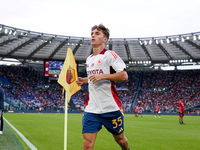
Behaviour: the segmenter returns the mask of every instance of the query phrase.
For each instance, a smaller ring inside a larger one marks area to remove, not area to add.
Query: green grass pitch
[[[49,74],[60,74],[60,70],[49,70]]]
[[[178,120],[178,115],[164,115],[159,118],[155,118],[154,115],[143,115],[143,117],[135,117],[131,114],[125,114],[125,130],[124,132],[129,141],[129,145],[132,150],[195,150],[199,150],[200,146],[200,116],[184,116],[184,121],[187,125],[179,125]],[[41,114],[37,113],[4,113],[4,117],[16,128],[39,150],[60,150],[64,149],[64,114],[44,113]],[[82,150],[82,142],[83,140],[81,131],[82,127],[82,114],[71,114],[71,112],[68,116],[68,135],[67,150]],[[111,134],[103,127],[101,131],[98,133],[97,138],[95,144],[94,150],[122,150],[115,142]],[[30,148],[17,136],[22,144],[26,150]],[[0,143],[3,136],[7,137],[6,133],[0,136]]]

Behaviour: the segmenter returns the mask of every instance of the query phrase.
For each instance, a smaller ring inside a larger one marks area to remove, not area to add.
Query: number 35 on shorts
[[[121,116],[116,119],[113,119],[112,121],[113,127],[114,129],[122,125],[122,121]]]

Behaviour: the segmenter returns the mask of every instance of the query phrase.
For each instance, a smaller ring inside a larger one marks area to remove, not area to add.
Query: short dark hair
[[[103,33],[107,38],[108,41],[110,34],[110,30],[103,25],[104,24],[100,24],[98,25],[94,25],[91,30],[93,31],[93,30],[97,29],[98,30],[102,30]]]

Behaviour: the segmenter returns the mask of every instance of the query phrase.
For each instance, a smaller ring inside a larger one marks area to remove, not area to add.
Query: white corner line
[[[31,143],[30,142],[26,137],[13,126],[7,119],[4,118],[6,117],[3,117],[6,122],[11,126],[9,127],[13,127],[12,128],[22,139],[31,149],[32,150],[37,150],[37,148]]]

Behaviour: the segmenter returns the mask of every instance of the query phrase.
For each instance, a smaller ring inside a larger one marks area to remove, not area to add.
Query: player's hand
[[[90,76],[89,79],[91,82],[95,83],[103,79],[102,76],[103,78],[102,74],[94,74]]]
[[[76,79],[76,83],[80,86],[84,83],[83,78],[79,77]]]

